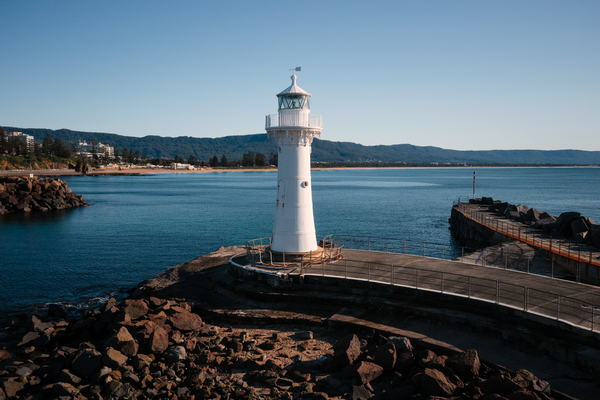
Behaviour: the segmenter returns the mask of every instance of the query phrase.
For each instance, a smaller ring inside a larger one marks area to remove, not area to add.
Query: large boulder
[[[446,360],[445,365],[450,368],[464,381],[469,381],[474,377],[479,375],[479,370],[481,366],[477,351],[472,348],[461,353],[452,356]]]
[[[174,328],[183,331],[193,331],[202,328],[202,320],[197,314],[191,313],[183,309],[179,308],[179,310],[169,317],[169,321]]]
[[[363,385],[367,384],[382,375],[384,369],[379,365],[371,362],[365,361],[360,361],[355,367],[352,372],[352,376],[359,382]]]
[[[360,341],[355,334],[350,334],[337,341],[333,347],[334,353],[334,359],[337,364],[341,366],[344,366],[353,364],[360,354]]]
[[[386,344],[379,346],[375,352],[374,357],[374,362],[382,367],[384,371],[389,372],[394,368],[396,361],[396,350],[395,345],[391,342],[386,343]]]
[[[143,300],[124,300],[124,309],[125,313],[131,317],[131,320],[136,320],[147,314],[149,309],[147,303]]]
[[[110,337],[104,344],[104,348],[111,347],[127,356],[133,356],[137,354],[138,349],[138,345],[125,326],[122,326],[119,330]]]
[[[167,331],[158,325],[155,330],[150,334],[149,343],[149,349],[152,353],[159,354],[164,352],[168,347],[169,340]]]
[[[98,372],[102,367],[102,354],[96,350],[87,348],[78,351],[74,356],[72,361],[71,368],[76,371],[79,375],[87,378],[91,377],[94,373]]]
[[[421,386],[424,392],[429,396],[450,397],[456,389],[456,385],[449,381],[447,377],[440,371],[433,369],[425,368],[421,374]]]

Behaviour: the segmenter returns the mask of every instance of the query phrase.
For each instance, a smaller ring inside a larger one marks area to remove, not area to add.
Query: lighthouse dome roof
[[[291,76],[292,81],[292,85],[291,85],[283,91],[278,94],[277,93],[277,97],[288,95],[302,95],[306,96],[311,97],[311,94],[310,94],[301,88],[296,84],[296,76],[295,74]]]

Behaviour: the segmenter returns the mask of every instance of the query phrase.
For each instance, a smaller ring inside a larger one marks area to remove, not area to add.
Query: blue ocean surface
[[[31,305],[52,302],[69,302],[74,305],[85,305],[89,299],[99,301],[122,289],[129,289],[170,267],[188,261],[224,246],[244,244],[247,240],[271,236],[276,196],[276,171],[237,172],[165,173],[146,176],[76,176],[63,178],[73,191],[82,195],[92,206],[71,210],[0,216],[0,315],[27,310]],[[516,204],[522,203],[557,216],[564,211],[578,211],[596,221],[600,221],[600,168],[433,168],[429,169],[378,169],[316,170],[312,172],[313,202],[317,235],[350,235],[405,239],[442,244],[451,248],[459,248],[450,235],[448,220],[453,202],[471,197],[473,190],[473,171],[476,171],[476,197],[486,196]]]

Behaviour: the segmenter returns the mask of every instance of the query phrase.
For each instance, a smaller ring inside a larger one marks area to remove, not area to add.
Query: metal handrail
[[[597,322],[599,306],[573,298],[501,281],[422,268],[399,266],[389,264],[352,260],[344,258],[342,263],[330,264],[325,268],[307,269],[304,274],[310,276],[325,276],[353,280],[359,280],[388,285],[412,288],[419,290],[436,292],[459,297],[464,297],[492,303],[562,322],[596,332],[600,331],[600,327]]]
[[[594,260],[592,246],[587,246],[564,239],[555,238],[550,235],[545,235],[536,229],[523,226],[516,227],[506,221],[502,221],[497,218],[492,218],[488,215],[478,211],[471,210],[463,204],[458,203],[455,206],[460,212],[468,218],[475,221],[484,226],[506,236],[545,250],[557,255],[570,259],[579,263],[584,262],[595,266],[600,267],[600,261]],[[577,279],[579,279],[579,273],[577,273]]]
[[[287,126],[298,126],[305,127],[322,128],[322,116],[314,114],[297,114],[289,115],[271,114],[265,117],[265,129],[276,127]]]

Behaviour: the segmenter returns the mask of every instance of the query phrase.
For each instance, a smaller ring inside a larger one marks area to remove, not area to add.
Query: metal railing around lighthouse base
[[[291,267],[295,266],[304,267],[309,267],[329,263],[340,259],[343,244],[334,239],[332,234],[319,240],[319,250],[301,254],[295,253],[275,252],[270,250],[271,242],[271,237],[253,239],[246,242],[246,255],[249,262],[276,267]]]

